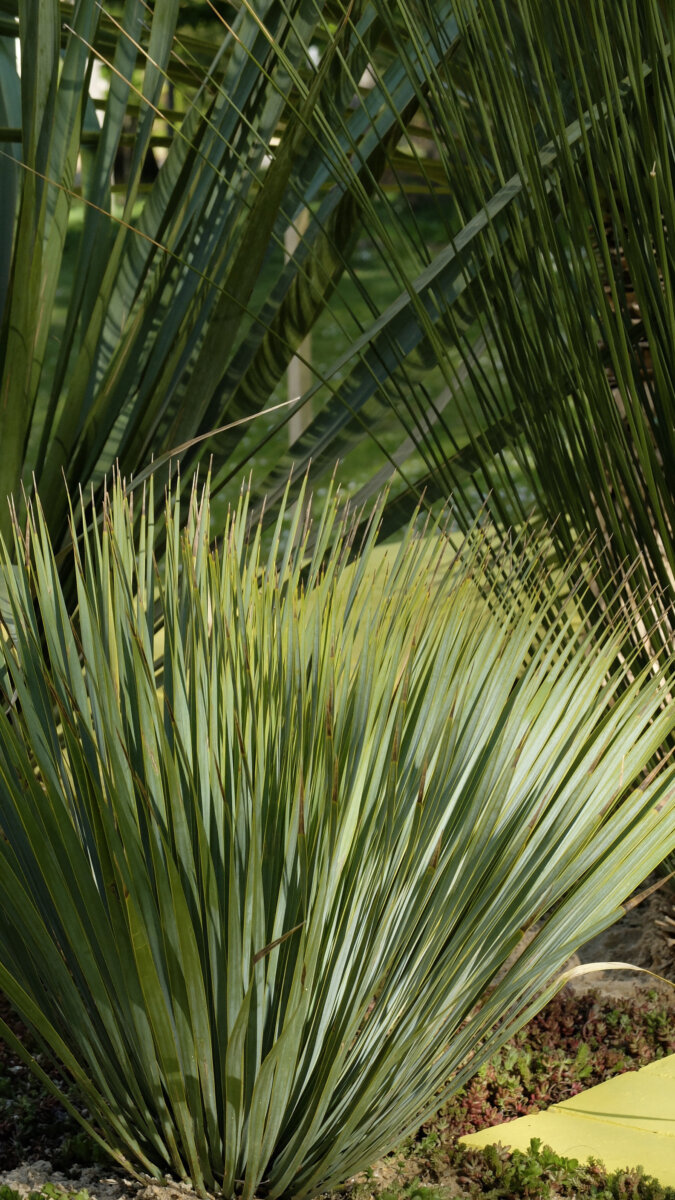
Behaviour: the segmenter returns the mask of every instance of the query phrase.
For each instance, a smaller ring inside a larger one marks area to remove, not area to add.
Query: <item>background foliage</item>
[[[92,0],[61,8],[52,0],[21,3],[4,0],[2,89],[7,139],[3,170],[3,196],[18,218],[2,223],[5,276],[2,491],[37,477],[55,535],[65,528],[67,506],[61,471],[76,485],[100,478],[117,456],[127,476],[192,437],[262,411],[284,396],[279,387],[292,352],[317,320],[332,329],[334,346],[315,367],[314,421],[290,456],[273,430],[286,428],[287,411],[265,421],[263,438],[241,426],[183,453],[186,458],[215,454],[215,486],[238,485],[248,461],[268,464],[254,473],[256,495],[284,486],[291,460],[320,474],[368,437],[372,463],[386,461],[417,496],[422,484],[446,496],[451,487],[467,520],[476,503],[468,476],[505,523],[532,506],[558,517],[561,544],[586,529],[613,533],[613,564],[640,556],[648,581],[672,588],[672,391],[668,380],[671,316],[672,10],[652,0],[618,6],[563,0],[552,10],[538,0],[502,0],[483,12],[469,1],[323,4],[204,6],[209,38],[185,30],[194,11],[172,0],[149,11],[137,0],[104,12]],[[88,100],[89,70],[97,60],[112,82],[106,102]],[[10,62],[17,37],[42,46],[18,80]],[[307,212],[309,223],[291,263],[283,263],[283,234]],[[148,181],[149,151],[167,156]],[[64,251],[69,240],[77,268],[69,273]],[[53,305],[63,280],[65,308]]]

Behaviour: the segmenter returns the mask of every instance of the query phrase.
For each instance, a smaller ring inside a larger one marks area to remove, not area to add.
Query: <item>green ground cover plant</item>
[[[469,1184],[464,1193],[471,1197],[485,1196],[492,1200],[513,1200],[517,1197],[530,1197],[534,1200],[555,1200],[556,1196],[575,1200],[587,1197],[594,1200],[674,1200],[675,1189],[663,1185],[639,1168],[607,1173],[599,1163],[580,1163],[574,1159],[566,1159],[533,1139],[529,1151],[510,1153],[498,1147],[486,1148],[482,1155],[473,1157],[467,1152],[458,1154],[458,1165],[463,1185]]]
[[[353,546],[358,517],[340,516],[333,498],[316,514],[296,504],[285,540],[282,513],[271,545],[263,549],[261,526],[247,524],[248,496],[243,494],[219,546],[210,541],[208,492],[194,488],[183,526],[177,500],[143,504],[116,479],[104,503],[71,531],[78,607],[69,615],[42,511],[38,506],[2,560],[12,612],[2,640],[6,691],[0,729],[0,986],[49,1059],[58,1061],[89,1112],[82,1125],[126,1169],[189,1179],[198,1191],[304,1197],[341,1182],[421,1126],[551,995],[568,956],[621,913],[621,904],[675,840],[673,767],[638,782],[674,718],[659,705],[668,677],[615,662],[622,629],[609,636],[582,622],[578,592],[513,550],[496,558],[478,534],[454,553],[438,528],[409,532],[389,559],[376,552],[377,508],[362,546]],[[534,922],[538,932],[498,982],[497,973]],[[23,1052],[7,1022],[0,1029],[11,1050]],[[152,543],[162,532],[167,554],[157,562]],[[25,1052],[46,1086],[52,1078]]]
[[[86,1189],[76,1190],[65,1190],[52,1184],[46,1184],[28,1193],[28,1200],[61,1200],[67,1195],[69,1200],[89,1200],[89,1194]],[[22,1200],[20,1192],[8,1185],[1,1185],[0,1190],[0,1200]]]

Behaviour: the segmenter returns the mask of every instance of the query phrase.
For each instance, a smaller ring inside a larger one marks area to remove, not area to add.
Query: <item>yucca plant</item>
[[[376,546],[379,508],[354,562],[353,520],[330,498],[317,516],[299,502],[283,540],[283,514],[267,548],[259,525],[248,535],[246,494],[230,514],[223,544],[210,545],[208,494],[194,490],[184,529],[175,500],[155,515],[151,491],[140,515],[119,480],[72,532],[77,611],[67,610],[44,514],[38,505],[3,554],[12,618],[0,643],[9,679],[0,724],[0,986],[46,1051],[78,1087],[88,1114],[81,1122],[129,1170],[189,1179],[200,1193],[308,1197],[345,1179],[412,1131],[551,995],[569,954],[619,915],[621,902],[675,840],[674,768],[634,785],[673,721],[658,703],[673,674],[615,665],[623,634],[586,627],[574,590],[516,551],[495,559],[477,536],[454,551],[442,527],[409,528],[397,549]],[[158,565],[153,552],[155,531],[164,528],[166,553]],[[507,964],[528,928],[536,936]],[[0,1034],[21,1050],[4,1024]]]

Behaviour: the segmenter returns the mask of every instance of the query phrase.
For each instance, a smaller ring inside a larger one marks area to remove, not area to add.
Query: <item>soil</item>
[[[141,1182],[125,1177],[123,1173],[107,1167],[75,1167],[67,1175],[53,1170],[50,1160],[38,1160],[0,1174],[0,1186],[7,1185],[22,1196],[27,1197],[48,1184],[60,1191],[71,1193],[86,1190],[91,1200],[189,1200],[195,1200],[195,1194],[187,1185],[171,1183],[160,1185],[151,1179]]]
[[[631,964],[641,970],[592,972],[579,976],[567,985],[575,991],[597,990],[607,996],[632,996],[636,990],[656,988],[670,992],[675,984],[675,893],[672,880],[664,884],[662,877],[651,876],[640,889],[638,896],[657,884],[657,889],[627,911],[623,918],[586,944],[574,958],[573,963],[585,963],[616,961]]]

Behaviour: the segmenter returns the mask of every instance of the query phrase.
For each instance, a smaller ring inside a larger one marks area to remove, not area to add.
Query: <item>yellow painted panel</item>
[[[525,1117],[461,1138],[463,1144],[479,1147],[498,1142],[525,1151],[534,1136],[559,1154],[583,1161],[591,1157],[602,1161],[608,1170],[641,1167],[663,1184],[675,1186],[675,1054],[637,1071],[618,1076],[550,1108],[545,1112]]]
[[[675,1054],[673,1054],[649,1064],[642,1069],[641,1073],[657,1075],[670,1079],[675,1079]]]
[[[658,1134],[668,1134],[675,1138],[675,1074],[669,1078],[657,1073],[641,1070],[620,1075],[575,1096],[554,1107],[605,1122],[649,1130]]]

